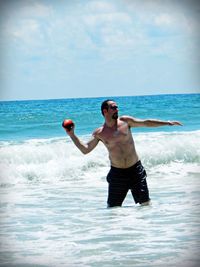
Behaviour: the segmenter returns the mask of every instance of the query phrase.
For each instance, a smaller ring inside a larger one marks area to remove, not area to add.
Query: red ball
[[[70,131],[73,127],[74,125],[73,121],[70,119],[65,119],[62,124],[62,127]]]

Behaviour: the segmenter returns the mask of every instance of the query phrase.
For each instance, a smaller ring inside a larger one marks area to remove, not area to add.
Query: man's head
[[[116,102],[112,101],[114,100],[108,99],[104,101],[103,100],[101,107],[101,111],[103,116],[105,117],[106,116],[104,115],[109,116],[113,119],[117,119],[118,117],[118,108]]]

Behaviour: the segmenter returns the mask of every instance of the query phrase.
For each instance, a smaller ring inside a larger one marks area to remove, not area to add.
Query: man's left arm
[[[169,126],[183,126],[181,125],[183,124],[178,121],[166,121],[155,119],[140,119],[129,116],[122,116],[121,119],[122,120],[127,122],[130,127],[152,127]]]

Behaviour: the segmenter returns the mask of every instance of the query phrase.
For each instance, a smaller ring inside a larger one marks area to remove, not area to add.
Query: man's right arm
[[[70,130],[65,129],[67,134],[68,134],[73,142],[76,146],[83,154],[87,154],[93,150],[97,145],[99,141],[99,140],[95,135],[94,133],[92,137],[87,143],[83,143],[75,134],[74,131],[74,127]]]
[[[75,134],[71,134],[73,135],[70,135],[70,137],[73,142],[76,146],[83,154],[87,154],[93,150],[97,145],[99,141],[98,139],[93,136],[87,143],[83,143]]]

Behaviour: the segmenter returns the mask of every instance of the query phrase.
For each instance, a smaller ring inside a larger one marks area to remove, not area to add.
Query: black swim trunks
[[[125,169],[121,168],[117,168],[112,166],[107,176],[107,180],[109,184],[108,193],[108,199],[107,201],[108,207],[121,206],[126,196],[129,189],[130,189],[135,202],[135,203],[139,203],[141,204],[150,200],[148,188],[146,180],[146,172],[140,161],[139,160],[136,164],[131,167]]]

